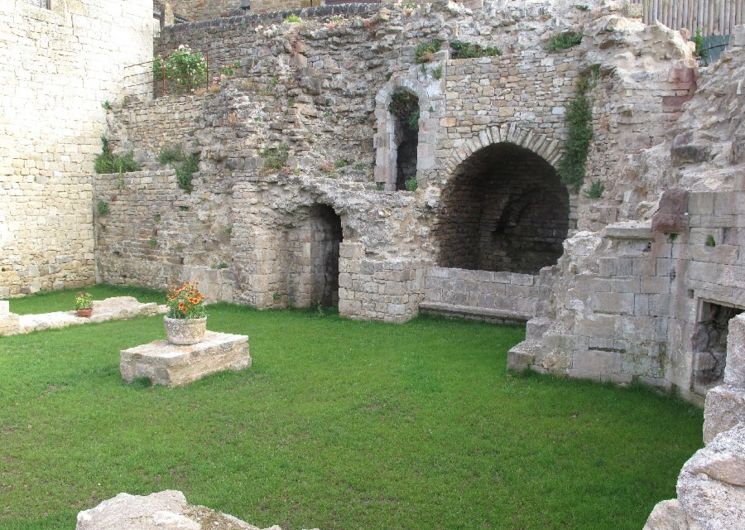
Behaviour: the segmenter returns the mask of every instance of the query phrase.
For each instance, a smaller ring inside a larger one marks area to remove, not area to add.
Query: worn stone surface
[[[687,212],[688,202],[688,194],[686,190],[679,188],[674,188],[663,193],[660,199],[658,211],[653,215],[651,229],[653,232],[676,233],[680,233],[686,230],[688,226],[688,216]]]
[[[690,521],[684,511],[677,499],[660,501],[655,507],[647,520],[643,530],[701,530],[701,527],[694,522]]]
[[[729,321],[727,340],[727,353],[723,379],[725,384],[740,387],[745,387],[745,314],[741,314]]]
[[[127,349],[120,352],[120,372],[125,381],[130,382],[139,378],[149,379],[152,383],[168,386],[181,386],[200,379],[210,374],[227,370],[238,371],[251,366],[251,361],[247,336],[213,332],[207,331],[202,341],[196,344],[180,346],[161,340]]]
[[[697,452],[684,466],[679,477],[677,486],[678,500],[687,514],[704,528],[714,530],[727,530],[745,527],[745,490],[742,472],[745,464],[745,423],[737,426],[720,434],[705,447]]]
[[[203,339],[206,332],[206,317],[195,319],[173,319],[166,316],[164,319],[164,326],[169,343],[177,345],[190,345],[198,343]]]
[[[133,318],[139,316],[150,316],[161,313],[165,313],[166,308],[153,303],[139,303],[136,298],[128,296],[112,297],[92,303],[93,311],[91,317],[78,317],[75,311],[65,311],[37,314],[16,315],[11,313],[5,318],[0,317],[0,335],[11,335],[51,329],[56,329],[74,325],[80,325],[107,321]]]
[[[706,395],[704,414],[703,436],[704,442],[708,443],[721,433],[732,428],[739,423],[745,422],[745,388],[726,385],[720,385],[708,391]]]
[[[121,493],[114,497],[103,502],[94,508],[80,512],[77,517],[76,530],[259,530],[258,528],[227,514],[221,513],[203,506],[190,505],[181,491],[166,490],[145,496],[132,495],[125,493]],[[282,530],[277,525],[267,530]]]

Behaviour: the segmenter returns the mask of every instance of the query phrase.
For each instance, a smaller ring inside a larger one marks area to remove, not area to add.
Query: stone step
[[[511,311],[471,306],[467,306],[443,303],[427,302],[422,302],[419,307],[420,312],[430,314],[437,314],[452,317],[481,320],[499,323],[517,323],[521,324],[526,322],[532,318],[532,314],[515,311]]]
[[[519,343],[509,350],[507,356],[507,369],[510,371],[521,372],[528,369],[535,364],[536,352],[540,347],[540,343],[532,340],[526,340]]]

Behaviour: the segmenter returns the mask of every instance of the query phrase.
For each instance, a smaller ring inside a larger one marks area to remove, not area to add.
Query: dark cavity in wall
[[[703,301],[699,320],[692,338],[692,343],[694,354],[693,379],[693,390],[698,393],[703,394],[709,389],[721,383],[723,379],[724,371],[726,365],[728,326],[730,320],[744,311],[742,309]]]
[[[338,305],[339,275],[339,247],[342,240],[342,231],[341,220],[331,207],[324,205],[319,205],[312,208],[311,213],[311,266],[312,272],[311,295],[311,301],[313,305],[319,305],[329,307]]]
[[[397,151],[396,163],[397,173],[395,190],[405,190],[407,180],[416,178],[420,110],[418,97],[412,92],[406,89],[400,88],[393,92],[389,109],[394,118],[395,128],[395,143]]]
[[[434,233],[440,247],[439,266],[476,270],[503,271],[531,274],[537,273],[542,267],[555,264],[563,251],[562,243],[566,237],[569,225],[569,194],[553,167],[541,157],[529,150],[510,143],[498,143],[479,150],[461,164],[456,170],[443,194],[442,207],[435,224]]]

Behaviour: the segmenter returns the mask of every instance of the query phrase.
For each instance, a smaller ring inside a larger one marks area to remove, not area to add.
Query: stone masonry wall
[[[171,4],[175,13],[191,21],[201,21],[233,16],[239,16],[246,13],[262,13],[303,8],[322,5],[321,0],[251,0],[248,4],[248,10],[242,7],[246,4],[240,0],[170,0]]]
[[[343,315],[403,321],[414,316],[423,297],[425,270],[438,259],[439,244],[432,232],[444,205],[443,197],[458,185],[456,177],[462,162],[485,148],[506,142],[530,151],[556,168],[566,133],[563,113],[575,96],[577,80],[591,55],[612,72],[622,54],[616,49],[598,53],[597,46],[611,37],[610,20],[624,20],[614,6],[585,10],[538,3],[520,6],[496,1],[474,13],[458,5],[387,6],[361,5],[313,8],[300,12],[302,24],[283,23],[287,13],[236,17],[165,28],[156,48],[164,55],[184,43],[209,55],[211,70],[238,63],[236,78],[191,95],[116,105],[108,127],[114,147],[121,150],[133,150],[146,169],[140,178],[155,182],[150,210],[128,210],[123,200],[136,201],[138,187],[117,189],[103,178],[97,179],[96,199],[111,204],[107,226],[97,234],[98,253],[105,281],[124,282],[129,279],[160,288],[173,279],[194,276],[221,277],[219,291],[237,301],[267,308],[307,303],[304,269],[313,263],[292,264],[304,254],[310,210],[322,204],[333,209],[342,222],[339,303]],[[388,177],[395,147],[390,141],[390,97],[399,86],[416,93],[420,103],[416,192],[392,190]],[[230,219],[230,239],[210,247],[199,244],[171,269],[162,265],[173,258],[169,250],[154,244],[152,211],[173,211],[185,199],[194,215],[179,216],[172,243],[190,249],[194,239],[211,241],[208,206],[215,199],[224,207],[219,216]],[[161,149],[176,144],[201,155],[200,170],[191,197],[176,188],[175,181],[158,176],[164,169],[155,162]],[[658,75],[633,79],[618,78],[613,90],[596,92],[595,106],[618,112],[641,91],[661,103]],[[455,38],[502,48],[501,57],[450,60],[447,42]],[[581,46],[558,54],[545,49],[548,37],[572,27],[587,32]],[[444,46],[424,65],[415,63],[414,47],[441,38]],[[577,212],[590,202],[583,194],[571,194],[568,225],[572,230],[578,221]],[[679,63],[643,56],[644,67],[665,73]],[[270,155],[287,149],[283,167],[268,167]],[[116,249],[128,249],[131,258],[113,267]],[[606,21],[596,33],[591,30],[599,19]],[[619,46],[646,47],[621,41]]]
[[[537,275],[437,267],[432,267],[427,270],[425,281],[424,299],[421,305],[422,309],[434,312],[455,314],[460,316],[469,315],[486,320],[527,321],[538,314],[541,299],[548,296],[549,289],[544,283],[543,278]]]
[[[123,66],[150,58],[152,51],[152,5],[145,0],[89,0],[72,4],[53,2],[52,9],[42,9],[23,0],[9,0],[0,12],[0,81],[6,88],[0,98],[0,297],[92,283],[95,279],[92,219],[92,170],[94,157],[101,149],[100,138],[105,122],[104,101],[120,98]]]

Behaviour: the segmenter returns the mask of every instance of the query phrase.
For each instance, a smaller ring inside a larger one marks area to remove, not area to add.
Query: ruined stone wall
[[[705,400],[703,439],[705,446],[694,454],[684,465],[678,477],[676,488],[677,499],[661,501],[654,508],[645,525],[644,530],[663,530],[667,528],[740,528],[745,526],[745,481],[742,476],[745,465],[745,354],[745,316],[739,316],[729,321],[730,331],[726,346],[727,361],[722,384],[715,387],[708,392]]]
[[[185,18],[189,21],[201,21],[233,16],[238,16],[248,13],[261,13],[296,9],[323,5],[321,0],[252,0],[246,3],[239,0],[169,0],[176,14]]]
[[[194,21],[209,20],[226,16],[229,16],[231,12],[238,10],[241,6],[240,0],[168,0],[174,12],[190,21]]]
[[[559,263],[551,301],[545,314],[528,326],[527,341],[515,349],[510,361],[517,367],[530,365],[539,370],[553,371],[580,377],[624,381],[639,380],[674,391],[689,400],[701,402],[708,389],[720,382],[727,362],[721,344],[726,339],[728,318],[745,310],[745,295],[741,281],[743,261],[741,249],[745,241],[741,225],[744,182],[741,176],[745,161],[738,147],[745,122],[745,109],[737,81],[745,71],[741,47],[745,45],[745,27],[743,36],[699,82],[701,86],[670,130],[668,140],[638,154],[633,171],[636,189],[627,191],[624,207],[628,213],[635,212],[639,220],[610,225],[600,233],[581,232],[565,243],[565,254]],[[650,203],[641,199],[660,195],[663,188],[670,188],[671,202]]]
[[[458,177],[467,161],[498,144],[515,146],[543,159],[545,167],[557,167],[566,137],[565,112],[576,95],[577,78],[589,69],[588,56],[610,77],[622,55],[631,69],[637,47],[645,47],[609,22],[623,20],[614,7],[586,10],[545,5],[496,2],[475,13],[456,5],[390,6],[354,5],[303,10],[301,24],[282,23],[286,14],[253,15],[166,28],[156,48],[164,55],[184,43],[208,55],[212,75],[222,66],[238,64],[236,77],[186,97],[171,95],[149,102],[118,106],[109,124],[114,147],[135,152],[147,171],[142,178],[164,169],[155,162],[163,147],[179,144],[190,152],[201,152],[200,172],[193,194],[209,205],[209,193],[220,194],[221,216],[231,218],[230,240],[212,249],[227,267],[213,270],[208,251],[199,247],[165,275],[161,264],[169,259],[167,249],[135,244],[152,231],[152,221],[141,211],[131,216],[119,199],[127,193],[134,202],[137,192],[97,185],[96,198],[111,204],[107,232],[97,235],[99,260],[110,263],[116,248],[130,248],[131,260],[103,268],[105,280],[119,283],[131,278],[158,288],[178,277],[220,277],[219,291],[237,301],[263,307],[312,304],[310,210],[320,205],[330,206],[342,221],[343,241],[340,247],[339,307],[346,316],[402,321],[412,317],[425,296],[426,269],[439,259],[441,244],[435,234],[446,219],[447,197],[460,195]],[[389,109],[392,94],[402,87],[419,97],[416,192],[395,191],[395,121]],[[625,77],[595,88],[594,106],[617,115],[638,99],[638,93],[662,107],[661,81],[678,62],[642,56],[637,66],[654,70],[654,75]],[[582,194],[570,192],[566,219],[548,221],[541,215],[530,225],[509,228],[526,241],[564,238],[548,231],[563,226],[572,232],[584,207],[600,211],[607,202],[591,202]],[[456,38],[502,49],[502,56],[451,60],[447,42]],[[547,38],[572,27],[587,32],[581,46],[557,53],[546,49]],[[169,202],[184,195],[172,181],[153,178],[162,189],[151,198],[152,211],[174,208]],[[211,240],[206,212],[178,220],[179,232]],[[526,197],[546,195],[534,182],[535,166],[509,176]],[[441,38],[444,46],[425,64],[415,63],[415,46]],[[468,197],[452,211],[463,218],[483,208]],[[488,237],[495,211],[479,227],[472,246]],[[617,45],[630,48],[628,55],[604,45],[616,33],[626,36]],[[503,252],[496,269],[519,258],[516,252]],[[538,311],[539,299],[524,295],[526,312]],[[287,159],[272,167],[272,154],[286,150]],[[173,234],[173,243],[188,247],[190,238]],[[148,227],[136,234],[126,223]],[[612,149],[622,151],[627,147],[618,141]],[[633,27],[633,32],[644,34],[648,29]]]
[[[0,78],[5,89],[0,97],[0,265],[0,296],[11,296],[40,290],[83,285],[95,281],[92,218],[92,172],[94,156],[101,150],[100,138],[105,122],[104,101],[114,101],[122,94],[123,66],[147,59],[152,51],[152,5],[145,0],[90,0],[69,5],[54,1],[51,9],[42,9],[23,0],[12,0],[0,12]]]

